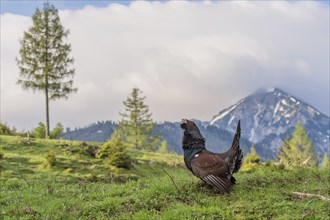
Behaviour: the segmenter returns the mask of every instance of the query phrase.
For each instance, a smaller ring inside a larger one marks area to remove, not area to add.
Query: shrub
[[[285,165],[284,164],[280,164],[276,166],[281,170],[284,170],[285,169]]]
[[[14,132],[9,128],[7,124],[0,123],[0,134],[3,135],[13,135]]]
[[[56,162],[56,156],[54,151],[48,151],[50,152],[46,155],[45,160],[45,162],[47,166],[51,167],[55,166]]]
[[[106,157],[108,155],[105,151],[103,156],[102,154],[102,157],[99,156],[101,147],[100,146],[96,146],[90,145],[85,142],[81,142],[79,146],[79,152],[82,154],[86,154],[84,155],[91,156],[97,158],[97,157],[102,158]],[[107,149],[107,147],[103,148],[106,149]]]
[[[129,169],[131,166],[131,159],[129,155],[128,155],[126,151],[126,147],[124,145],[122,137],[118,131],[115,131],[112,135],[109,141],[103,144],[100,150],[99,154],[99,158],[108,158],[108,163],[111,165],[122,168]]]
[[[254,147],[253,146],[250,148],[250,152],[244,157],[243,165],[241,169],[241,171],[247,172],[251,172],[255,170],[259,164],[260,162],[260,157],[257,153]]]
[[[168,148],[166,140],[163,140],[161,143],[161,145],[159,149],[159,153],[164,153],[162,154],[168,153]]]
[[[129,169],[130,169],[131,165],[131,159],[129,155],[127,154],[126,149],[123,145],[117,145],[116,142],[108,142],[104,144],[103,144],[100,151],[99,156],[99,158],[108,158],[108,163],[111,165],[122,168]]]
[[[257,153],[254,147],[252,146],[249,153],[245,156],[244,161],[244,163],[251,164],[258,164],[260,161],[260,157]]]
[[[53,139],[58,139],[62,137],[63,135],[63,131],[64,129],[62,124],[58,122],[55,127],[50,133],[50,138]]]
[[[108,157],[108,163],[111,165],[121,168],[130,169],[131,167],[131,159],[129,155],[124,151],[118,151],[116,152],[115,152]]]
[[[294,131],[291,139],[285,139],[283,146],[279,150],[277,156],[280,162],[288,166],[294,167],[303,166],[317,166],[317,161],[314,156],[314,147],[311,143],[311,139],[307,135],[307,133],[303,126],[301,122],[298,122]]]
[[[104,143],[101,147],[98,157],[101,158],[105,158],[109,156],[109,154],[110,156],[113,150],[112,148],[113,144],[111,142],[107,142],[105,143]]]
[[[285,169],[285,165],[281,163],[276,162],[269,160],[264,164],[264,165],[274,171],[283,170]]]
[[[330,164],[330,161],[328,157],[328,155],[326,152],[322,161],[321,168],[321,169],[328,170],[329,170],[330,166],[329,168]]]
[[[32,136],[36,138],[45,138],[46,135],[45,124],[41,122],[39,122],[38,126],[34,129],[32,131]]]
[[[0,160],[4,158],[4,153],[2,147],[0,147]]]
[[[90,173],[84,176],[85,180],[92,182],[97,182],[98,178],[97,179],[97,174],[92,172],[93,173]]]
[[[100,150],[100,146],[88,146],[85,150],[86,154],[89,156],[91,156],[97,158]]]
[[[111,136],[110,140],[102,145],[98,156],[100,158],[105,158],[109,156],[118,150],[118,149],[115,148],[122,148],[122,150],[126,149],[124,146],[124,142],[122,136],[121,131],[117,130],[115,130]]]

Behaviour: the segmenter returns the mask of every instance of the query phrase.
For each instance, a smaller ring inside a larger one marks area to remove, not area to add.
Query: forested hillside
[[[117,125],[115,122],[109,121],[99,121],[96,123],[94,123],[81,128],[76,128],[72,130],[68,127],[67,129],[63,136],[64,139],[69,140],[89,141],[90,142],[103,142],[107,141],[110,137],[114,130]]]

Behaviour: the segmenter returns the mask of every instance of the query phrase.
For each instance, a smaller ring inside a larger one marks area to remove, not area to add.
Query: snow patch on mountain
[[[280,104],[280,102],[278,102],[275,107],[273,115],[273,119],[274,118],[279,108]]]
[[[235,118],[235,116],[231,116],[230,121],[229,119],[228,124],[231,124],[232,122]]]
[[[217,121],[221,119],[225,116],[230,112],[236,108],[236,105],[233,106],[229,109],[223,112],[212,120],[210,123],[212,125]]]
[[[290,97],[290,98],[293,102],[297,102],[296,101],[294,98]]]

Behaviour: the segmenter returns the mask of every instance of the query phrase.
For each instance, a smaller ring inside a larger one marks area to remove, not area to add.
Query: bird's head
[[[204,142],[204,139],[197,126],[192,120],[184,119],[182,119],[180,127],[184,130],[184,135],[190,138],[197,140],[203,140]]]

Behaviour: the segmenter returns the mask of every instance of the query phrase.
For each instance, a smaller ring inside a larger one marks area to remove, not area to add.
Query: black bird
[[[221,153],[214,153],[207,150],[205,146],[205,140],[195,123],[191,120],[183,119],[181,123],[181,127],[184,131],[182,146],[184,153],[184,161],[187,167],[193,174],[201,179],[205,182],[218,190],[222,193],[227,194],[229,193],[236,180],[232,175],[240,169],[242,162],[243,155],[239,146],[240,132],[240,121],[238,121],[237,129],[231,147],[227,152]]]

